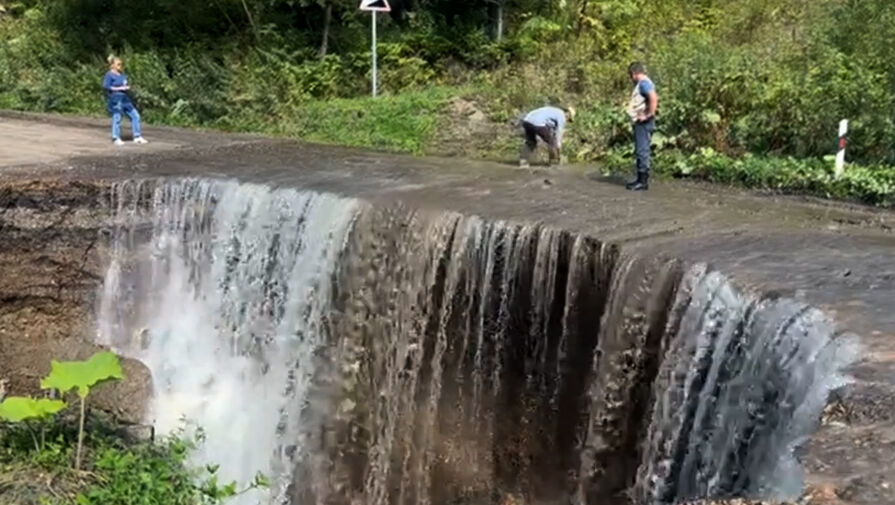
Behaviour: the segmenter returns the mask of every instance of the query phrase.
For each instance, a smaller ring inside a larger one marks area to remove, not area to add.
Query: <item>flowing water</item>
[[[208,441],[197,455],[199,462],[221,463],[221,478],[245,483],[258,471],[279,477],[274,492],[282,494],[283,481],[298,454],[285,454],[286,447],[304,450],[311,426],[300,418],[313,384],[315,352],[328,341],[325,325],[328,316],[331,279],[355,211],[351,202],[331,197],[285,190],[272,192],[260,187],[232,184],[211,184],[186,180],[161,185],[123,184],[114,190],[114,242],[100,309],[99,340],[142,360],[152,372],[154,387],[150,419],[162,434],[183,428],[183,418],[201,427]]]
[[[733,496],[790,497],[799,493],[802,481],[793,451],[814,428],[829,391],[845,381],[838,371],[850,358],[852,349],[820,312],[791,300],[761,298],[738,291],[720,272],[667,259],[634,257],[592,239],[541,226],[490,221],[443,212],[412,211],[399,205],[377,206],[330,195],[222,181],[173,179],[119,183],[111,191],[110,259],[99,308],[98,339],[151,368],[155,392],[148,417],[162,433],[177,431],[186,421],[203,429],[206,439],[193,462],[220,464],[221,478],[246,484],[259,471],[273,478],[271,489],[239,497],[240,503],[315,504],[402,504],[489,503],[509,492],[535,503],[670,503],[683,498]]]

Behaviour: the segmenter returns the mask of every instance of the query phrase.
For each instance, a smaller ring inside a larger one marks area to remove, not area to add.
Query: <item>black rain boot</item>
[[[649,189],[649,186],[648,182],[649,178],[649,174],[645,172],[637,172],[637,179],[626,185],[626,189],[634,191],[644,191]]]

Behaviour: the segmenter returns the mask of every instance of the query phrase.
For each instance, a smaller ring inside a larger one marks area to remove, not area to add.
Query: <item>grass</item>
[[[298,106],[293,117],[283,118],[282,132],[290,136],[318,142],[357,147],[364,147],[422,155],[429,151],[430,145],[438,126],[441,112],[447,102],[456,90],[446,87],[434,87],[425,90],[411,91],[396,95],[388,95],[375,98],[369,97],[310,101]]]
[[[216,505],[239,493],[235,484],[218,483],[214,469],[191,470],[187,461],[190,454],[201,442],[201,437],[188,437],[181,433],[155,442],[147,440],[137,441],[121,435],[119,430],[107,420],[92,417],[89,424],[88,441],[83,467],[80,471],[72,469],[77,437],[76,419],[70,417],[41,425],[40,430],[43,441],[40,448],[35,448],[31,432],[22,424],[0,424],[0,505]],[[265,487],[263,476],[249,487]]]

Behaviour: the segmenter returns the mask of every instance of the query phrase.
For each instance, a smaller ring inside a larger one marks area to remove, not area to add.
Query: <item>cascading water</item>
[[[178,428],[181,416],[204,428],[208,438],[196,461],[220,463],[222,476],[246,484],[258,470],[275,478],[272,492],[241,496],[242,503],[411,505],[490,501],[496,493],[515,493],[530,501],[659,504],[706,496],[793,496],[802,486],[793,450],[812,430],[829,391],[844,381],[837,372],[851,355],[819,312],[789,300],[760,299],[738,292],[720,273],[670,260],[629,256],[589,238],[534,225],[523,226],[446,213],[411,211],[400,206],[372,206],[333,196],[228,182],[164,180],[118,184],[112,190],[111,258],[99,310],[99,339],[126,354],[139,358],[151,369],[156,387],[149,417],[163,433]]]
[[[154,387],[150,418],[160,432],[167,433],[182,427],[181,417],[203,428],[208,441],[197,455],[199,462],[220,464],[220,477],[245,485],[259,471],[276,478],[273,495],[283,495],[293,460],[301,457],[290,449],[304,450],[310,427],[301,420],[310,392],[316,350],[327,342],[325,322],[328,315],[332,273],[356,209],[351,201],[292,190],[271,191],[257,186],[184,180],[158,185],[127,183],[115,187],[112,195],[115,208],[113,251],[100,308],[99,340],[143,361],[152,372]],[[240,498],[245,504],[258,498],[248,493]]]
[[[750,298],[736,292],[722,275],[696,268],[687,274],[676,304],[676,315],[663,344],[666,356],[653,389],[655,406],[644,448],[637,489],[643,502],[668,502],[673,499],[742,494],[781,499],[799,495],[802,477],[793,453],[799,443],[812,432],[829,390],[845,383],[845,378],[836,371],[854,358],[855,346],[847,339],[831,341],[834,329],[819,311],[792,300]]]

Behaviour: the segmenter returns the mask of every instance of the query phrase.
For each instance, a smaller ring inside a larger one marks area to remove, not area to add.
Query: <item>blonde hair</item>
[[[107,62],[110,66],[114,64],[117,61],[121,62],[121,59],[117,56],[113,54],[110,54],[107,58]]]

